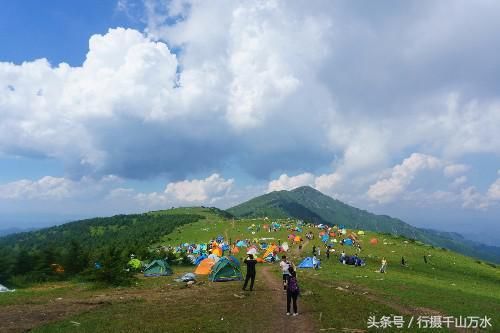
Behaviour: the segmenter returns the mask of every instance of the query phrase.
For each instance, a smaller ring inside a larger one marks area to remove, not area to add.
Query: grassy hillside
[[[395,235],[400,235],[436,246],[444,247],[464,254],[495,262],[500,264],[500,248],[481,244],[461,238],[456,234],[438,232],[433,230],[416,228],[398,219],[383,215],[377,215],[351,206],[325,195],[315,189],[306,186],[289,191],[278,191],[254,198],[246,202],[229,209],[228,212],[240,218],[255,218],[259,217],[282,218],[296,218],[317,223],[344,225],[353,228],[375,231],[381,233],[389,233]]]
[[[362,248],[360,255],[368,264],[362,268],[339,264],[334,253],[329,260],[321,253],[322,266],[320,270],[300,269],[298,277],[302,292],[299,302],[299,313],[312,325],[322,330],[345,332],[366,329],[368,316],[401,315],[408,321],[413,315],[415,321],[419,315],[476,316],[491,316],[493,327],[486,331],[497,332],[500,327],[500,269],[496,267],[456,253],[402,237],[369,232],[359,237]],[[197,284],[190,288],[173,281],[172,277],[147,279],[140,278],[137,285],[128,288],[97,290],[85,285],[65,284],[58,288],[52,285],[49,290],[45,284],[7,295],[0,302],[4,315],[12,315],[14,310],[36,311],[36,304],[46,304],[45,312],[58,305],[57,298],[72,310],[68,304],[86,304],[87,308],[68,312],[61,318],[55,316],[43,326],[35,325],[34,332],[112,332],[116,331],[137,332],[190,332],[200,330],[207,332],[233,331],[250,332],[272,332],[283,320],[293,320],[284,315],[282,291],[264,277],[266,269],[271,272],[277,284],[281,278],[278,265],[260,264],[257,268],[257,281],[254,293],[241,293],[241,282],[209,283],[205,276],[200,276]],[[190,208],[156,213],[162,215],[183,213],[204,215],[204,219],[177,226],[174,230],[162,234],[156,245],[205,242],[221,234],[227,239],[265,239],[269,242],[286,241],[290,231],[267,232],[263,229],[249,228],[271,222],[263,219],[227,219],[209,211]],[[310,254],[313,245],[320,246],[316,228],[304,228],[302,235],[310,229],[316,236],[315,240],[306,242],[300,251],[297,245],[292,245],[288,255],[296,264]],[[377,272],[382,257],[386,257],[389,263],[387,275]],[[342,247],[337,242],[334,246],[337,254],[344,249],[348,255],[354,254],[354,247]],[[176,276],[195,269],[189,266],[175,268]],[[423,332],[414,326],[404,332]],[[380,240],[376,246],[369,243],[372,237]],[[295,223],[291,220],[279,220],[280,224]],[[399,265],[403,255],[408,266]],[[432,332],[449,331],[432,328]],[[386,332],[401,332],[397,328]],[[29,298],[31,306],[24,303]],[[244,258],[243,252],[236,257]]]
[[[129,254],[139,255],[145,258],[157,255],[150,252],[150,245],[157,243],[164,234],[168,234],[177,227],[204,219],[208,216],[214,216],[218,218],[226,218],[231,216],[227,213],[216,208],[184,208],[152,212],[143,214],[119,215],[110,217],[81,220],[49,228],[6,236],[0,238],[0,283],[8,285],[21,286],[31,282],[67,279],[92,270],[95,262],[109,261],[108,266],[114,266],[115,270],[113,276],[119,275],[120,263],[129,261]],[[54,272],[53,265],[61,265],[64,269],[64,273]]]

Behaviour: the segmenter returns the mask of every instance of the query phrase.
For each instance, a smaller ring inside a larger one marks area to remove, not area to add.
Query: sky
[[[77,2],[24,0],[0,3],[0,227],[40,227],[86,217],[138,212],[177,206],[207,205],[227,208],[263,193],[307,185],[354,206],[377,213],[398,217],[416,226],[460,232],[492,244],[500,244],[500,56],[500,3],[496,1],[386,1],[218,0],[210,1],[188,0],[98,0]]]

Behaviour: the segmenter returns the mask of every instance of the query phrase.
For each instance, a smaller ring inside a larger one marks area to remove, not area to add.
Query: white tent
[[[16,290],[11,290],[0,284],[0,292],[12,292]]]

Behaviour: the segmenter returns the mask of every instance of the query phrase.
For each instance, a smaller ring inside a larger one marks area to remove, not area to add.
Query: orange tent
[[[215,261],[214,260],[210,258],[205,258],[207,259],[202,260],[195,270],[194,273],[198,275],[206,275],[210,274],[211,270],[215,263]]]
[[[374,245],[378,244],[378,240],[376,238],[373,238],[370,240],[370,244]]]
[[[234,246],[231,251],[232,254],[238,254],[239,252],[239,251],[238,247]]]
[[[220,257],[222,256],[222,251],[220,247],[215,247],[217,248],[212,248],[212,254],[214,254]]]
[[[335,237],[335,235],[336,237],[335,232],[330,232],[329,236],[330,234],[330,237]]]
[[[295,236],[294,241],[295,242],[300,242],[301,241],[301,237],[299,236]]]
[[[256,261],[260,263],[264,263],[265,262],[264,259],[260,258],[257,258]]]

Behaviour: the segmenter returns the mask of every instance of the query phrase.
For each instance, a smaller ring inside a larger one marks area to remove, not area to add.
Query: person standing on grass
[[[247,266],[246,278],[245,279],[244,285],[242,289],[245,291],[248,283],[250,279],[250,291],[253,291],[253,288],[256,275],[256,269],[255,267],[257,262],[254,258],[252,254],[248,254],[247,258],[243,261]]]
[[[280,262],[280,267],[282,271],[283,277],[283,289],[285,290],[287,289],[287,285],[288,279],[290,275],[289,271],[290,265],[290,263],[286,260],[286,256],[284,255],[283,254],[282,259]]]
[[[386,261],[385,257],[383,257],[381,263],[380,273],[386,273],[387,265],[387,259]]]
[[[289,271],[290,274],[287,286],[287,311],[286,315],[288,316],[292,313],[290,313],[290,307],[293,300],[293,316],[297,316],[298,314],[297,303],[297,299],[299,295],[300,291],[299,286],[297,280],[296,273],[292,266],[290,266]]]
[[[312,250],[312,255],[315,256],[316,254],[316,247],[314,244]]]
[[[328,260],[330,256],[330,254],[331,246],[329,245],[328,244],[326,251],[326,256]]]

